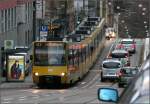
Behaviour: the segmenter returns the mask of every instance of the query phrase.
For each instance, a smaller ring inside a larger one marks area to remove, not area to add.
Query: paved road
[[[46,103],[55,104],[66,104],[66,103],[70,104],[70,103],[94,104],[102,103],[97,100],[97,89],[104,86],[113,87],[118,89],[120,94],[123,90],[123,88],[118,88],[117,83],[109,82],[103,82],[103,84],[100,80],[100,65],[102,61],[107,55],[112,45],[113,42],[114,44],[114,40],[112,41],[107,41],[103,50],[98,60],[95,65],[89,72],[85,77],[85,78],[80,81],[71,87],[67,89],[39,89],[35,87],[18,89],[16,88],[10,89],[6,88],[8,89],[1,88],[1,103],[4,104],[24,104],[22,103],[29,104],[42,104]],[[137,53],[132,56],[131,57],[132,65],[135,66],[139,64],[140,57],[139,59],[139,57],[141,53],[141,49],[143,42],[144,41],[138,40],[137,41]]]

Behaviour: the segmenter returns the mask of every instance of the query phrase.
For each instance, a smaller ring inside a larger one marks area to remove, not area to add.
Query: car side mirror
[[[30,55],[30,60],[33,60],[33,55]]]
[[[114,103],[118,102],[118,100],[119,98],[117,89],[111,88],[99,88],[98,91],[98,98],[100,101],[109,102],[116,102]]]

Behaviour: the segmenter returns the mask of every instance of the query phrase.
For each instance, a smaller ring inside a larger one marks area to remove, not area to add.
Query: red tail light
[[[118,74],[117,75],[118,77],[123,75],[124,74],[120,71],[116,73]]]
[[[130,48],[135,48],[135,44],[134,44],[130,46],[132,47]]]
[[[126,59],[129,55],[127,52],[125,55]]]

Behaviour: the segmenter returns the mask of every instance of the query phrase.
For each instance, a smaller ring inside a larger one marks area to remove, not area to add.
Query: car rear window
[[[123,41],[120,43],[125,44],[133,44],[135,42],[131,41]]]
[[[106,62],[108,63],[104,63],[103,66],[105,68],[120,68],[120,63],[114,62]]]
[[[127,54],[128,53],[113,53],[111,54],[112,58],[126,58]]]

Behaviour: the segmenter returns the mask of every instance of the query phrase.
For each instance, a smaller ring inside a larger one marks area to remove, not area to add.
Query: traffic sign
[[[40,31],[43,31],[48,32],[48,26],[41,26],[40,29]]]
[[[40,29],[40,41],[46,41],[47,40],[48,30],[48,26],[41,26]]]

